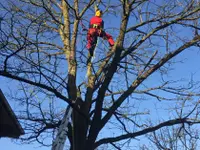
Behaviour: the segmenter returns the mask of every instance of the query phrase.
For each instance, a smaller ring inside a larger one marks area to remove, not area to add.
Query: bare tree
[[[0,2],[1,13],[0,36],[0,75],[13,80],[21,86],[13,97],[21,105],[18,115],[27,135],[22,137],[23,142],[38,142],[46,146],[51,145],[59,127],[67,106],[72,106],[73,114],[68,127],[66,147],[71,150],[117,149],[134,149],[134,143],[135,139],[150,133],[154,133],[167,126],[187,126],[191,128],[199,125],[199,103],[198,99],[199,93],[199,84],[192,79],[186,83],[182,79],[174,80],[168,76],[175,62],[174,58],[186,50],[199,48],[200,41],[199,30],[199,16],[200,6],[197,0],[173,0],[169,1],[127,0],[117,0],[113,1],[103,0],[18,0],[9,0],[5,3]],[[94,11],[93,7],[96,2],[104,10],[105,30],[112,28],[111,32],[116,41],[111,51],[101,38],[96,48],[95,60],[87,67],[87,50],[85,46],[86,32],[82,31],[83,24],[87,24]],[[159,109],[153,107],[154,102]],[[154,117],[156,112],[158,116]]]
[[[183,125],[178,125],[170,127],[166,127],[161,129],[158,131],[151,133],[153,134],[148,135],[148,137],[151,142],[151,143],[143,145],[142,147],[151,147],[151,149],[166,150],[177,150],[181,149],[186,150],[197,150],[198,148],[198,142],[197,142],[199,138],[198,133],[198,129],[194,130],[195,129],[191,129],[189,125],[181,124]],[[152,146],[149,146],[150,145]]]

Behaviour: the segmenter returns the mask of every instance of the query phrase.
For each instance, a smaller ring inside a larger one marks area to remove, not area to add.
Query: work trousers
[[[88,30],[87,37],[87,46],[86,46],[88,50],[94,50],[94,49],[96,46],[97,42],[97,38],[100,37],[108,41],[110,46],[112,47],[114,45],[114,41],[111,35],[105,32],[104,30],[96,28],[91,28]]]

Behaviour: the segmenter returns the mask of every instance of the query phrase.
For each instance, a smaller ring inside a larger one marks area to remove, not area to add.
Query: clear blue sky
[[[8,138],[1,138],[0,141],[0,150],[38,150],[36,149],[41,150],[50,150],[50,148],[48,147],[39,147],[38,144],[25,144],[21,145],[16,143],[15,141]]]
[[[39,145],[37,144],[28,144],[20,145],[18,141],[16,139],[4,138],[0,138],[0,150],[37,150],[35,149],[44,150],[48,150],[51,148],[43,147],[39,147]],[[9,89],[13,89],[12,87],[15,87],[16,86],[12,83],[14,82],[7,82],[6,78],[0,77],[0,89],[1,89],[4,94],[5,92],[5,96],[8,102],[13,110],[18,107],[15,103],[6,96],[6,93],[9,94]],[[13,86],[11,87],[10,85],[11,85]]]
[[[200,58],[199,60],[200,55],[200,51],[199,50],[199,54],[197,50],[196,51],[192,50],[186,50],[186,51],[176,58],[176,60],[181,60],[185,59],[185,63],[183,64],[180,63],[175,65],[175,70],[171,72],[170,76],[177,79],[180,78],[186,78],[190,79],[190,77],[191,73],[195,73],[194,79],[196,80],[200,80],[200,66],[197,64],[200,64]],[[15,144],[16,143],[11,141],[13,140],[6,138],[1,138],[0,141],[0,150],[37,150],[35,149],[44,150],[50,150],[50,148],[48,147],[39,147],[38,144],[23,145]],[[8,89],[11,88],[9,83],[8,85],[5,79],[5,78],[0,77],[1,84],[0,85],[1,90],[6,93],[8,92],[9,93]],[[14,110],[15,107],[18,107],[13,104],[11,100],[7,99],[11,105],[11,106]]]
[[[170,75],[173,79],[177,79],[184,78],[190,79],[191,75],[191,73],[195,73],[194,79],[196,80],[200,80],[200,58],[199,60],[200,55],[200,51],[189,49],[184,52],[176,58],[175,59],[176,61],[180,60],[184,60],[184,63],[179,63],[175,65],[174,66],[175,70],[171,71]],[[39,145],[37,144],[21,145],[17,144],[10,139],[6,138],[1,138],[0,141],[0,150],[37,150],[35,149],[44,150],[50,150],[50,147],[39,147]],[[9,93],[9,89],[13,88],[15,86],[10,87],[10,82],[4,78],[0,77],[0,90],[1,88],[4,93]],[[8,101],[13,109],[14,109],[17,107],[15,103],[8,98],[7,99]],[[105,20],[105,27],[106,25],[107,27],[106,22],[110,22],[109,23],[111,27],[112,22],[111,24],[110,20]],[[157,80],[154,78],[152,78],[152,82],[154,82]]]

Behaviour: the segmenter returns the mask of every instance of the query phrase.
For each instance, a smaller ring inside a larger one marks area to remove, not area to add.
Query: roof
[[[19,136],[24,134],[24,131],[21,126],[10,106],[1,90],[0,91],[0,138],[2,137],[19,138]]]

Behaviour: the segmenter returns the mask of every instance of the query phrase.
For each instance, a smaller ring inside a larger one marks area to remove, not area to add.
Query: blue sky
[[[1,147],[0,149],[3,150],[34,150],[38,149],[41,150],[50,150],[50,148],[48,147],[39,147],[39,145],[37,144],[25,144],[21,145],[16,143],[15,141],[8,138],[1,138],[0,141],[0,147]]]
[[[200,55],[200,51],[192,49],[188,49],[176,58],[176,60],[185,60],[184,64],[181,63],[177,64],[174,66],[175,70],[171,72],[170,76],[173,78],[186,78],[190,79],[190,77],[191,73],[195,73],[194,78],[195,80],[199,80],[200,74],[200,66],[197,64],[200,64],[200,58],[199,60]],[[51,148],[47,147],[39,147],[39,145],[37,144],[26,144],[20,145],[18,141],[16,145],[16,141],[8,138],[1,138],[0,140],[0,144],[1,150],[33,150],[37,149],[42,150],[48,150]],[[9,93],[10,83],[11,83],[9,80],[9,82],[4,78],[0,77],[0,81],[1,81],[0,87],[4,93]],[[12,101],[7,98],[8,101],[13,109],[16,107],[17,107]],[[145,105],[148,105],[146,104],[148,103],[144,102]],[[142,140],[141,143],[143,143]],[[167,101],[166,104],[167,106]],[[161,113],[160,115],[161,118]],[[158,112],[160,113],[162,112]],[[156,117],[156,114],[155,115]]]
[[[171,71],[169,75],[170,75],[170,78],[174,79],[178,79],[183,78],[190,79],[191,75],[191,73],[195,73],[194,78],[195,80],[199,80],[200,74],[200,64],[199,66],[200,62],[199,55],[200,57],[200,50],[192,48],[190,48],[174,59],[177,61],[184,60],[184,63],[178,63],[173,66],[174,70]],[[23,144],[25,145],[16,144],[16,142],[11,140],[12,139],[5,138],[1,138],[0,140],[0,144],[1,150],[33,150],[37,149],[42,150],[48,150],[51,148],[47,147],[39,147],[39,145],[37,144]],[[11,82],[4,78],[0,77],[0,87],[5,95],[9,93],[9,90],[15,86],[14,82]],[[114,20],[118,18],[113,18],[109,20],[108,16],[106,16],[105,23],[105,27],[112,27],[113,25],[116,27],[118,26],[117,22],[116,24],[111,20]],[[14,102],[7,97],[7,99],[11,106],[14,110],[18,107]],[[150,78],[152,83],[156,82],[156,80],[155,76],[150,77]],[[146,102],[141,102],[141,104],[148,105],[148,103]],[[152,108],[154,107],[153,105],[149,103]],[[109,30],[110,34],[112,31],[113,30]],[[9,86],[12,84],[12,87]],[[157,115],[155,114],[154,114],[155,116]]]
[[[20,146],[19,141],[15,140],[17,139],[4,138],[0,138],[0,150],[33,150],[37,149],[44,150],[48,150],[51,148],[45,147],[39,147],[39,145],[37,144],[25,144],[21,145]],[[4,94],[5,92],[5,96],[12,109],[14,110],[19,107],[12,101],[12,100],[7,97],[9,96],[6,96],[6,93],[9,94],[9,89],[13,89],[12,87],[15,87],[15,84],[14,83],[9,81],[4,78],[0,77],[0,89],[1,89]],[[11,88],[10,85],[12,85],[12,86]]]

